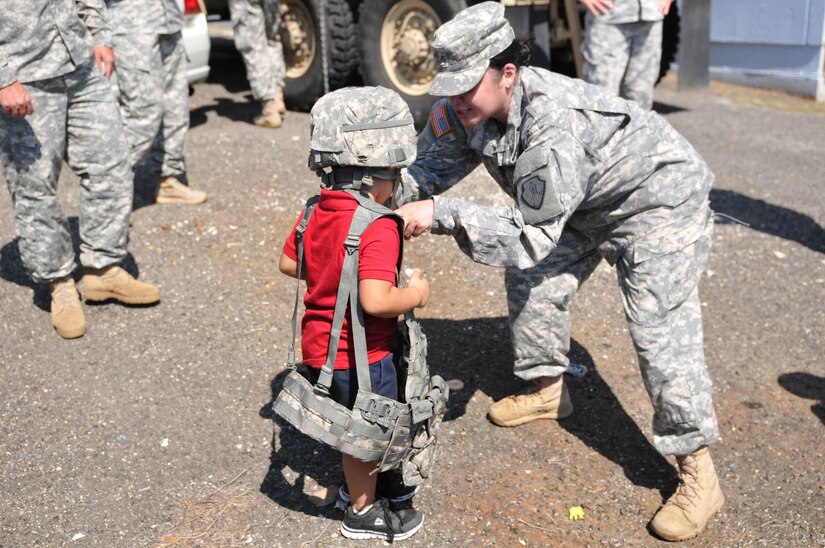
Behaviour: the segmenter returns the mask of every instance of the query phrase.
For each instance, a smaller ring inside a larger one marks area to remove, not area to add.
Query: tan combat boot
[[[275,99],[279,114],[285,115],[286,111],[286,107],[284,98],[283,87],[278,87],[276,91],[276,95]]]
[[[193,205],[202,203],[207,201],[207,194],[199,190],[195,190],[184,184],[174,177],[168,177],[160,181],[156,203],[161,204],[176,204]]]
[[[676,491],[656,514],[650,523],[652,531],[663,539],[671,541],[681,541],[694,538],[705,529],[708,521],[723,505],[725,500],[707,446],[703,446],[694,453],[684,456],[677,456],[680,478],[680,483]]]
[[[136,280],[128,272],[117,266],[113,265],[102,269],[88,269],[83,277],[83,294],[87,301],[102,301],[113,299],[126,304],[151,304],[160,301],[160,293],[158,288],[154,285]]]
[[[51,317],[54,328],[61,337],[68,339],[82,337],[86,331],[85,318],[74,281],[70,276],[62,280],[56,281],[50,284],[51,294]]]
[[[573,406],[562,377],[542,377],[535,379],[527,389],[518,394],[506,397],[491,405],[488,411],[488,415],[492,422],[500,426],[516,426],[539,419],[564,419],[573,413]]]
[[[262,106],[262,113],[257,117],[254,120],[255,125],[270,128],[280,128],[282,125],[282,119],[276,99],[264,100]]]

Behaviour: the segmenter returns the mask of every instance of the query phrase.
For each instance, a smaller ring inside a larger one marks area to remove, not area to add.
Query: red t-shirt
[[[325,364],[329,347],[330,334],[345,251],[343,245],[358,202],[346,192],[323,190],[304,234],[304,250],[302,272],[306,273],[307,290],[304,300],[306,311],[302,321],[302,363],[320,369]],[[390,281],[395,287],[397,262],[400,252],[400,239],[396,221],[386,217],[377,220],[363,233],[359,251],[359,280],[372,279]],[[379,318],[364,312],[368,364],[380,361],[390,352],[390,344],[397,331],[397,318]],[[335,369],[348,369],[355,366],[354,350],[350,348],[352,333],[349,323],[350,313],[348,307],[342,328]],[[296,230],[300,217],[283,247],[284,254],[297,261]]]

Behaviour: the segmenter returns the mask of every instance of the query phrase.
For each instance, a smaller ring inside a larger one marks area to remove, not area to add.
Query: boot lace
[[[698,469],[697,460],[689,455],[678,461],[680,472],[680,483],[672,500],[674,505],[678,507],[684,511],[688,511],[690,507],[695,505],[694,501],[700,498],[700,487],[698,479]]]
[[[77,295],[75,287],[67,283],[61,284],[56,287],[53,293],[53,300],[60,308],[69,308],[76,305]]]

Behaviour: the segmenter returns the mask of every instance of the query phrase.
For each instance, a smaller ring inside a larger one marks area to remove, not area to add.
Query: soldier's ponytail
[[[514,64],[517,68],[530,65],[532,58],[532,39],[523,40],[515,39],[506,49],[494,57],[490,59],[490,67],[500,70],[508,63]]]

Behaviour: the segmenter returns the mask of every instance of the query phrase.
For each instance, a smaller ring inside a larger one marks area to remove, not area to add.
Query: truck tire
[[[360,7],[358,24],[360,72],[365,85],[379,85],[397,91],[408,103],[418,129],[424,126],[433,103],[438,98],[427,95],[435,70],[430,44],[435,30],[443,23],[453,18],[466,4],[464,0],[364,0]]]
[[[284,93],[286,102],[291,109],[307,111],[324,92],[319,19],[319,0],[282,0],[283,16],[279,33],[283,47],[286,70],[286,76]],[[326,0],[326,31],[327,65],[330,91],[346,84],[355,72],[357,63],[353,16],[347,0]]]
[[[677,3],[674,1],[671,5],[668,13],[663,20],[662,35],[662,52],[660,64],[660,70],[657,83],[666,75],[675,59],[678,51],[680,35],[680,18]]]

